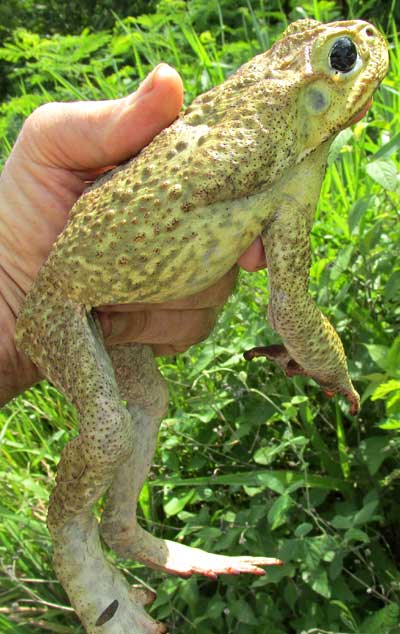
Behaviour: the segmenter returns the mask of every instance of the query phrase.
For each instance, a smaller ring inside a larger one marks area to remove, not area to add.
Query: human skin
[[[161,64],[152,71],[135,93],[119,100],[76,103],[50,103],[36,110],[26,121],[0,177],[0,406],[43,378],[35,365],[16,348],[14,340],[16,319],[21,305],[50,249],[66,223],[70,209],[89,183],[104,171],[134,155],[160,131],[174,121],[182,107],[183,89],[179,75],[169,65]],[[134,304],[99,308],[98,312],[107,344],[134,342],[151,344],[156,355],[175,354],[206,338],[212,329],[219,311],[233,290],[237,274],[236,266],[211,287],[186,299],[151,306],[147,304]],[[254,271],[266,265],[261,239],[258,238],[237,261],[247,271]]]

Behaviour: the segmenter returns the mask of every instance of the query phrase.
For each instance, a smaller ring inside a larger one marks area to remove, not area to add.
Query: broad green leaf
[[[325,598],[329,599],[331,595],[331,591],[327,573],[325,569],[320,566],[317,569],[310,572],[309,570],[303,571],[302,576],[303,580],[316,592]]]
[[[288,515],[289,511],[293,505],[293,500],[289,495],[285,494],[277,499],[273,504],[268,513],[267,518],[272,530],[274,530],[286,522]]]
[[[190,606],[195,607],[198,602],[199,598],[199,590],[196,578],[192,577],[186,584],[183,584],[180,590],[180,593],[184,601],[190,605]]]
[[[355,528],[351,528],[344,533],[344,538],[348,541],[356,541],[364,543],[369,543],[370,539],[367,533],[359,529]]]
[[[380,344],[365,344],[369,354],[375,363],[381,368],[386,371],[390,371],[390,365],[388,361],[389,349],[388,347]]]
[[[371,400],[383,399],[392,392],[400,392],[400,380],[393,379],[379,385],[374,391],[371,396]]]
[[[377,425],[380,429],[389,430],[396,430],[400,429],[400,418],[398,418],[392,417],[394,418],[389,418],[387,419],[383,422]]]
[[[164,505],[164,510],[167,516],[172,516],[177,514],[184,509],[186,505],[190,502],[194,495],[194,491],[192,490],[185,495],[181,497],[175,496],[170,498]]]
[[[283,597],[293,612],[295,607],[296,602],[300,596],[300,593],[296,586],[296,585],[293,581],[289,580],[285,585]]]
[[[370,163],[366,166],[366,171],[371,178],[385,189],[392,192],[399,191],[399,186],[398,173],[396,165],[393,161],[389,160],[378,159]]]
[[[399,186],[398,173],[396,165],[393,161],[389,160],[378,159],[377,161],[373,161],[366,166],[366,172],[371,178],[385,189],[392,192],[399,191]]]
[[[389,444],[389,438],[385,435],[381,436],[371,436],[361,442],[359,448],[361,456],[367,467],[370,474],[373,475],[377,472],[384,460],[390,455],[386,450]]]
[[[309,534],[312,529],[313,529],[313,525],[312,524],[308,522],[304,522],[297,527],[295,531],[295,536],[298,537],[304,537]]]
[[[239,598],[230,604],[230,611],[235,618],[241,623],[244,623],[248,625],[258,625],[258,620],[255,615],[249,603],[245,599]]]
[[[368,616],[362,623],[360,630],[364,634],[391,634],[392,628],[398,627],[400,622],[400,609],[398,603],[390,603],[374,613],[372,616]]]
[[[354,516],[353,523],[354,526],[362,526],[368,523],[377,519],[375,512],[378,506],[379,500],[372,500],[364,505],[361,510],[357,512]]]
[[[350,529],[353,525],[353,520],[352,516],[350,517],[339,515],[335,515],[330,522],[334,529]]]
[[[341,611],[341,617],[346,626],[350,627],[352,632],[358,632],[358,634],[361,634],[358,629],[357,623],[348,605],[342,602],[344,601],[335,600],[330,601],[330,605],[338,607]]]

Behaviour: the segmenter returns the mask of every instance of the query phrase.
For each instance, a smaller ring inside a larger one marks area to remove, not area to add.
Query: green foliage
[[[396,3],[333,2],[281,3],[162,0],[155,13],[116,20],[112,30],[48,36],[17,28],[0,52],[13,86],[0,110],[0,128],[5,156],[24,118],[41,102],[52,100],[112,98],[129,92],[161,58],[177,66],[184,78],[188,99],[219,81],[248,57],[268,47],[289,19],[309,15],[324,19],[367,16],[364,11],[380,11],[391,47],[391,69],[367,117],[339,135],[334,144],[313,231],[312,294],[339,331],[349,355],[351,372],[362,395],[362,412],[355,420],[341,399],[326,400],[316,386],[298,376],[291,382],[264,361],[245,362],[241,351],[276,339],[264,318],[268,292],[265,272],[241,275],[240,289],[228,304],[211,339],[174,360],[160,362],[170,387],[170,415],[162,426],[156,464],[140,498],[141,521],[157,534],[220,553],[279,556],[285,565],[268,571],[264,577],[181,580],[152,572],[130,562],[117,561],[132,583],[141,578],[159,591],[151,612],[178,633],[281,634],[400,634],[400,590],[398,520],[400,512],[400,344],[399,329],[400,265],[399,246],[400,48],[393,19]],[[61,449],[76,432],[74,411],[54,389],[43,383],[0,412],[2,453],[0,467],[3,484],[0,533],[1,583],[0,631],[27,634],[31,632],[83,632],[51,568],[50,542],[45,525],[46,506]]]

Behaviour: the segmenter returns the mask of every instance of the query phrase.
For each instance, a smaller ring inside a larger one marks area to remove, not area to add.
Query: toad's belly
[[[271,214],[268,204],[268,191],[233,201],[223,201],[206,208],[198,208],[184,219],[180,218],[167,229],[158,233],[151,227],[130,227],[123,224],[117,235],[98,236],[92,231],[80,232],[79,241],[75,239],[76,232],[70,224],[60,237],[46,265],[51,271],[52,277],[65,288],[65,295],[77,302],[89,306],[108,304],[138,302],[160,302],[189,296],[211,285],[227,272],[259,233]]]

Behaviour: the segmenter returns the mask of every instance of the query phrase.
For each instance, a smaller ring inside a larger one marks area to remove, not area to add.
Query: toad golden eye
[[[330,51],[329,57],[330,65],[333,70],[345,73],[350,72],[355,67],[358,55],[356,46],[349,37],[343,37],[335,41]]]

